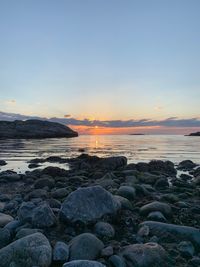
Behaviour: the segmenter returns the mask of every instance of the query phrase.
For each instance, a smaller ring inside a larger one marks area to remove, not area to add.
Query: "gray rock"
[[[108,246],[104,248],[103,248],[101,252],[101,256],[104,257],[109,257],[113,255],[113,247],[112,246]]]
[[[21,178],[21,177],[19,174],[15,173],[8,173],[4,172],[0,174],[0,180],[5,180],[7,182],[15,182],[20,180]]]
[[[148,243],[144,244],[136,244],[127,246],[123,248],[121,253],[120,254],[125,260],[127,266],[148,267],[161,267],[159,266],[167,267],[172,266],[168,255],[164,248],[156,243]]]
[[[193,162],[194,161],[188,160],[183,160],[185,161],[181,161],[178,166],[177,169],[185,171],[189,171],[193,169],[193,168],[197,166],[198,165]]]
[[[84,233],[82,234],[81,234],[72,239],[70,243],[70,260],[93,260],[97,258],[104,246],[104,245],[95,235],[88,233]]]
[[[26,195],[25,198],[25,200],[30,200],[36,198],[46,199],[47,197],[47,191],[43,189],[36,189]]]
[[[69,194],[69,190],[66,188],[60,188],[58,189],[57,189],[53,191],[52,191],[51,195],[53,196],[51,197],[58,199],[56,198],[61,199],[65,197]]]
[[[73,223],[79,221],[86,223],[94,221],[100,218],[104,215],[108,214],[115,215],[120,208],[120,204],[113,196],[113,195],[101,187],[99,186],[90,186],[92,187],[82,188],[78,189],[70,194],[65,200],[61,207],[60,218],[65,221],[69,221]]]
[[[147,219],[153,221],[166,222],[167,221],[165,217],[161,212],[157,211],[149,213],[149,216],[148,214]]]
[[[2,160],[0,160],[0,166],[4,166],[7,165],[6,161]]]
[[[117,194],[123,197],[128,199],[129,200],[134,200],[136,195],[135,188],[134,188],[130,186],[120,186],[120,188],[118,190]]]
[[[114,267],[126,267],[125,261],[124,261],[123,257],[121,257],[117,255],[112,255],[109,259],[109,261],[112,265]]]
[[[82,260],[75,260],[64,264],[63,267],[104,267],[106,266],[96,261]]]
[[[41,138],[70,137],[74,137],[78,136],[78,133],[72,130],[68,127],[62,124],[57,123],[48,121],[36,120],[29,120],[23,121],[18,120],[14,121],[0,121],[0,138],[10,138],[14,139],[23,138],[31,138],[29,139],[36,138]]]
[[[29,235],[31,235],[42,231],[39,229],[22,228],[20,229],[19,230],[16,235],[16,239],[19,239]]]
[[[32,224],[34,227],[43,228],[50,227],[56,224],[56,218],[52,210],[48,204],[46,203],[45,203],[40,206],[34,209],[32,215]]]
[[[30,235],[20,239],[16,241],[1,249],[0,250],[0,259],[1,267],[30,267],[34,266],[45,267],[49,267],[51,263],[52,251],[51,247],[48,240],[47,239],[44,235],[40,233],[35,233],[37,234]]]
[[[31,222],[32,220],[32,214],[33,210],[37,207],[36,206],[33,202],[28,201],[30,202],[23,202],[20,207],[18,211],[18,216],[20,221],[24,223],[27,222]]]
[[[170,217],[172,215],[172,211],[170,206],[168,204],[156,201],[152,202],[141,207],[140,210],[140,214],[144,216],[148,215],[150,213],[155,211],[159,211],[164,215],[168,217]]]
[[[178,244],[178,249],[182,256],[187,258],[189,258],[187,257],[192,258],[195,252],[195,250],[193,244],[189,241],[183,241]]]
[[[150,221],[146,221],[140,224],[141,227],[145,225],[149,227],[150,233],[151,236],[156,235],[154,236],[158,236],[160,241],[161,240],[166,242],[183,241],[191,241],[193,245],[199,248],[200,248],[200,233],[199,229],[192,227],[165,223],[159,222]]]
[[[11,234],[9,230],[4,228],[0,228],[0,248],[2,248],[9,244],[11,241]]]
[[[62,262],[63,262],[63,263],[68,261],[69,257],[69,247],[66,243],[59,241],[57,242],[56,242],[53,252],[53,261]]]
[[[94,227],[94,230],[95,234],[101,238],[110,239],[114,237],[115,233],[115,231],[112,225],[108,223],[104,222],[97,222]]]
[[[0,227],[3,227],[10,222],[14,220],[15,219],[11,216],[3,213],[0,213]]]
[[[177,172],[174,166],[174,163],[170,161],[155,160],[151,160],[153,161],[150,161],[149,166],[149,171],[152,172],[157,172],[170,175],[176,175]]]
[[[52,188],[53,188],[53,187],[55,183],[55,181],[51,178],[47,178],[47,177],[45,178],[41,178],[37,180],[34,184],[34,186],[36,189],[40,189],[45,187]]]
[[[121,209],[128,210],[133,210],[133,206],[131,202],[126,198],[116,195],[113,197],[120,203],[121,207]]]

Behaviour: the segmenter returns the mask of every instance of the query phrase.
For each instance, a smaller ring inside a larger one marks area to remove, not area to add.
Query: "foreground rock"
[[[31,267],[35,266],[44,267],[49,267],[51,263],[52,251],[51,247],[48,240],[47,239],[44,235],[40,233],[37,233],[20,239],[16,241],[1,249],[0,250],[0,266],[3,267]]]
[[[159,241],[160,240],[168,242],[173,242],[178,240],[183,241],[191,241],[196,247],[200,248],[200,233],[199,229],[192,227],[170,224],[159,222],[150,221],[146,221],[141,224],[141,226],[148,226],[150,235],[159,237]]]
[[[122,250],[121,255],[124,259],[126,264],[126,266],[149,267],[161,267],[159,266],[166,267],[172,267],[170,259],[167,253],[163,247],[155,243],[147,243],[145,244],[136,244],[127,246]]]
[[[78,133],[66,126],[61,124],[47,121],[35,120],[31,120],[21,121],[17,120],[12,122],[8,121],[0,121],[0,138],[10,138],[14,139],[23,138],[50,138],[69,137],[74,137],[78,136]]]
[[[72,261],[64,264],[63,267],[104,267],[106,266],[96,261],[80,260],[74,260],[76,261]]]
[[[80,221],[84,223],[87,223],[95,221],[100,218],[104,215],[110,214],[111,215],[115,215],[118,210],[120,209],[120,205],[118,201],[114,198],[112,194],[107,191],[100,186],[91,186],[93,187],[81,188],[71,193],[66,199],[62,205],[61,209],[60,216],[62,220],[67,221],[73,223]]]

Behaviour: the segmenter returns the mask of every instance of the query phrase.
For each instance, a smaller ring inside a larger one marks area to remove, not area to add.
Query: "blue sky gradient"
[[[195,0],[71,0],[0,0],[0,111],[50,117],[63,117],[66,113],[75,118],[88,118],[92,120],[113,120],[146,119],[159,120],[171,117],[186,118],[200,118],[199,102],[200,96],[200,19],[199,15],[200,7],[200,1]]]

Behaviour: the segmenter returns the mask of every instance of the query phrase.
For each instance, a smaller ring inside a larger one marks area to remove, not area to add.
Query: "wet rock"
[[[26,200],[30,200],[34,198],[38,198],[45,199],[47,198],[47,191],[43,189],[36,189],[34,190],[28,194],[26,195],[24,199]]]
[[[161,178],[162,178],[161,176],[153,174],[146,172],[144,173],[140,173],[137,177],[141,183],[153,185],[157,182],[156,181],[160,179]]]
[[[74,222],[81,221],[85,223],[91,222],[101,218],[104,215],[110,214],[111,215],[115,215],[120,208],[120,204],[113,196],[113,195],[101,187],[99,186],[93,186],[89,187],[83,188],[78,189],[70,194],[65,200],[62,205],[60,214],[60,218],[65,221]]]
[[[15,173],[8,173],[4,172],[0,174],[0,180],[4,180],[6,182],[15,182],[20,180],[21,178],[21,176],[19,174]]]
[[[0,166],[4,166],[7,165],[6,161],[2,160],[0,160]]]
[[[121,209],[128,210],[133,210],[133,206],[131,202],[126,198],[116,195],[113,197],[120,203],[121,207]]]
[[[19,230],[16,235],[16,239],[19,239],[29,235],[31,235],[42,231],[39,229],[38,229],[23,228]]]
[[[101,252],[101,256],[104,257],[109,257],[113,255],[113,247],[112,246],[108,246],[108,247],[103,248]]]
[[[146,221],[142,223],[141,222],[140,226],[144,226],[144,225],[148,226],[150,231],[150,235],[154,235],[159,237],[159,240],[166,241],[166,242],[183,241],[191,241],[193,245],[199,248],[200,246],[200,233],[199,229],[192,227],[165,223],[159,222],[150,221]]]
[[[64,264],[63,267],[104,267],[106,266],[96,261],[82,260],[75,260]]]
[[[150,160],[149,167],[149,171],[152,172],[157,172],[170,175],[171,176],[172,174],[172,176],[176,175],[177,172],[174,166],[173,162],[169,161],[153,160],[151,162]]]
[[[93,260],[97,258],[104,246],[104,245],[97,237],[92,234],[88,233],[85,233],[81,234],[72,239],[70,243],[70,260]]]
[[[183,241],[178,244],[178,249],[182,256],[188,258],[192,258],[195,252],[195,250],[193,244],[189,241]]]
[[[161,178],[157,180],[154,186],[156,187],[154,188],[160,189],[169,187],[169,183],[167,179],[165,178]]]
[[[166,267],[172,266],[171,263],[170,259],[165,249],[161,246],[156,243],[148,243],[144,244],[136,244],[127,246],[123,248],[120,254],[124,259],[127,265],[128,266],[147,267],[157,267],[161,266]]]
[[[126,266],[125,262],[123,258],[117,255],[112,255],[109,259],[109,261],[112,265],[114,267],[126,267]]]
[[[57,242],[56,242],[53,252],[53,261],[59,262],[63,263],[68,261],[69,257],[69,247],[66,243],[59,241]]]
[[[56,218],[52,210],[49,206],[49,205],[45,203],[40,206],[34,209],[32,215],[32,224],[34,227],[43,228],[50,227],[56,224]]]
[[[1,213],[0,214],[0,227],[3,227],[10,222],[14,220],[15,219],[11,216],[7,214]]]
[[[130,186],[120,186],[120,188],[118,190],[117,194],[123,197],[128,199],[129,200],[134,200],[136,195],[136,192],[134,188]]]
[[[170,217],[172,215],[172,211],[170,206],[168,204],[156,201],[152,202],[148,204],[147,204],[140,208],[140,214],[144,216],[145,216],[152,212],[157,211],[161,212],[164,215],[168,217]]]
[[[189,160],[183,160],[185,161],[181,161],[178,166],[177,169],[185,171],[189,171],[196,167],[197,166],[193,161]]]
[[[192,258],[188,263],[188,267],[199,267],[200,265],[200,257],[195,256],[195,257]]]
[[[49,267],[51,263],[51,259],[52,255],[51,247],[48,240],[47,239],[44,235],[40,233],[35,233],[37,234],[30,235],[20,239],[16,241],[1,249],[0,250],[0,257],[1,267],[6,267],[10,266],[17,267],[29,267],[36,266],[45,267]]]
[[[101,238],[110,239],[114,237],[115,233],[115,231],[112,225],[108,223],[104,222],[97,222],[94,227],[94,230],[95,234]]]
[[[68,174],[67,170],[57,167],[49,166],[47,167],[42,170],[42,174],[44,174],[54,177],[67,177],[68,175]]]
[[[136,167],[136,171],[137,170],[140,172],[148,172],[149,170],[149,164],[147,163],[140,162],[138,163],[137,163],[135,167]]]
[[[57,189],[51,192],[52,197],[57,199],[61,199],[65,197],[69,194],[69,192],[67,188],[61,188]]]

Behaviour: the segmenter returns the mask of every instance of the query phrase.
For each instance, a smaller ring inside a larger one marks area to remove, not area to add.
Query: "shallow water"
[[[85,153],[102,157],[122,155],[127,157],[130,162],[138,162],[140,161],[147,162],[153,159],[171,160],[176,163],[186,159],[190,159],[197,163],[200,163],[200,137],[191,137],[176,135],[146,135],[142,136],[126,135],[104,135],[98,136],[90,135],[83,135],[76,138],[45,139],[33,140],[0,140],[0,159],[6,160],[8,164],[0,169],[2,170],[11,169],[20,172],[28,171],[28,166],[27,161],[34,158],[40,157],[45,158],[51,156],[58,156],[66,158],[77,156],[81,154],[80,149],[84,149]],[[59,164],[60,167],[68,168],[67,164]]]

